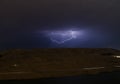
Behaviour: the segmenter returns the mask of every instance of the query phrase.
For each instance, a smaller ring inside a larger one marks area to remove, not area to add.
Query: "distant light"
[[[17,67],[19,65],[15,64],[11,66]]]
[[[120,56],[113,56],[116,58],[120,58]]]

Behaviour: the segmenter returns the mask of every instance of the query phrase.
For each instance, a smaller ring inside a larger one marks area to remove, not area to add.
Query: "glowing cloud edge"
[[[79,31],[75,31],[71,30],[67,31],[68,30],[65,31],[55,31],[50,33],[51,38],[50,36],[51,41],[57,43],[58,44],[62,44],[73,39],[76,39],[79,34]],[[52,38],[52,34],[54,36],[56,34],[57,34],[56,32],[58,32],[59,35],[60,34],[62,35],[60,36],[64,35],[64,36],[68,34],[61,33],[59,32],[65,32],[69,34],[70,37],[71,35],[71,37],[62,41],[57,41],[57,40]]]

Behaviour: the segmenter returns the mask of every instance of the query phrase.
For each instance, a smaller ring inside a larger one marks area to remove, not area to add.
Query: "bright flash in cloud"
[[[62,44],[66,42],[77,38],[78,36],[79,38],[80,32],[79,31],[69,30],[65,30],[61,31],[54,31],[50,32],[49,36],[50,36],[51,41],[54,42],[58,44]]]

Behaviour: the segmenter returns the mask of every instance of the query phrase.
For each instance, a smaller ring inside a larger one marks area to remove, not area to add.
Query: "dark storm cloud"
[[[75,1],[71,0],[2,0],[1,7],[0,6],[1,15],[0,13],[1,19],[1,25],[6,28],[18,28],[18,30],[33,30],[42,28],[48,28],[43,26],[50,26],[52,27],[68,25],[82,25],[80,24],[89,25],[97,25],[95,24],[102,25],[118,25],[120,17],[119,15],[120,15],[119,9],[120,7],[119,2],[120,4],[119,0],[73,0]]]

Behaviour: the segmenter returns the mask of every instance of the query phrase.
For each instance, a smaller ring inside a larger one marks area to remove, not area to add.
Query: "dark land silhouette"
[[[115,49],[107,48],[47,48],[49,49],[42,48],[44,49],[14,49],[2,51],[0,53],[0,78],[1,80],[16,79],[31,79],[42,78],[57,77],[76,76],[82,75],[85,74],[99,74],[103,72],[107,72],[118,71],[120,70],[120,59],[113,57],[120,55],[120,51]]]

